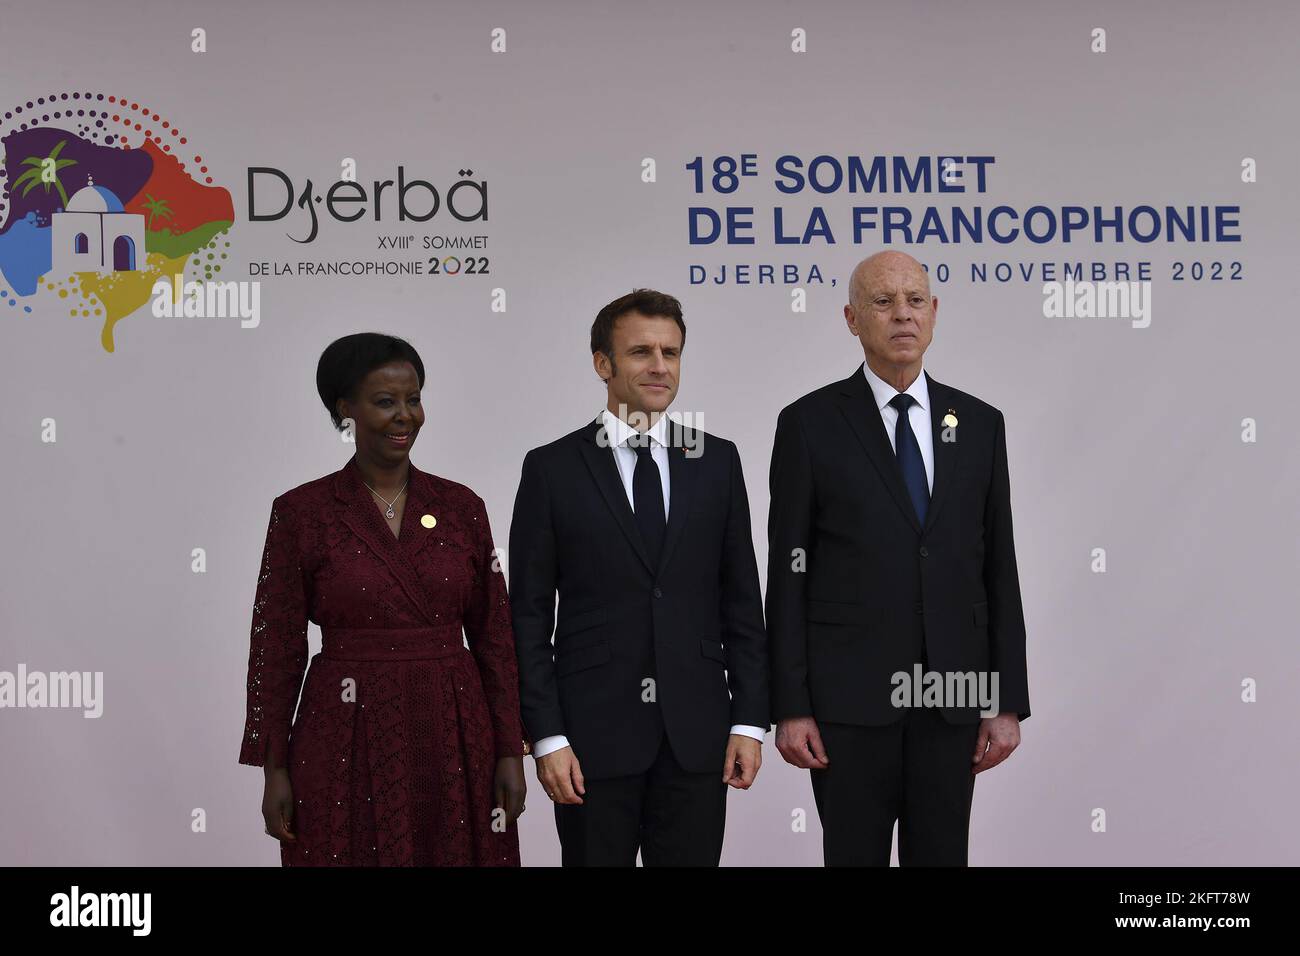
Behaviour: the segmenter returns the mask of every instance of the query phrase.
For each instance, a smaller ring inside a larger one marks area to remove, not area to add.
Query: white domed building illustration
[[[70,196],[66,209],[51,215],[51,260],[53,273],[137,271],[142,269],[145,256],[145,218],[142,214],[126,213],[118,197],[106,187],[98,186],[88,177],[87,185]]]

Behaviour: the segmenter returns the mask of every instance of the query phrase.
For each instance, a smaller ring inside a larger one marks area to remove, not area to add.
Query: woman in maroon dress
[[[266,768],[263,813],[267,833],[281,841],[282,865],[520,865],[516,821],[524,806],[523,741],[509,603],[483,502],[470,488],[419,470],[408,459],[425,416],[419,399],[424,367],[411,345],[390,336],[363,333],[336,340],[320,357],[316,385],[337,429],[355,422],[355,454],[341,470],[281,494],[273,503],[253,612],[247,687],[247,714],[239,762]],[[307,620],[320,625],[323,647],[307,669]]]

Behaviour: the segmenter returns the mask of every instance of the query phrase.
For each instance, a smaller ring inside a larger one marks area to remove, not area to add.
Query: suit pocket
[[[851,625],[866,628],[879,620],[879,609],[855,603],[814,600],[809,599],[806,605],[806,620],[818,623]]]
[[[987,602],[978,602],[973,605],[973,622],[976,629],[982,629],[987,627],[988,619],[988,611]]]
[[[597,626],[606,622],[607,618],[607,612],[603,607],[594,610],[568,616],[557,622],[555,633],[556,638],[575,633]]]
[[[557,649],[556,661],[557,675],[564,676],[608,663],[610,659],[610,651],[607,640],[574,647],[565,646]]]
[[[722,643],[716,639],[708,638],[700,638],[700,645],[702,656],[709,658],[726,665],[725,649]]]

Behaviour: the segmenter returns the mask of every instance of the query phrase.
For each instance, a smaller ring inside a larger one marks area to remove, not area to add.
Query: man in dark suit
[[[861,262],[852,275],[845,315],[849,331],[859,339],[866,360],[849,377],[804,396],[780,412],[771,463],[767,619],[770,637],[773,711],[779,751],[788,763],[810,770],[827,865],[889,865],[893,824],[899,823],[899,854],[902,865],[965,865],[974,775],[1003,761],[1019,744],[1019,721],[1029,717],[1024,624],[1013,538],[1004,419],[1000,410],[928,376],[921,359],[932,338],[938,304],[922,265],[906,254],[887,250]],[[931,689],[939,675],[939,691],[922,697],[911,682],[920,676]]]
[[[645,865],[718,865],[722,846],[727,786],[747,790],[759,769],[762,737],[768,726],[767,648],[746,491],[737,450],[731,442],[670,421],[665,413],[678,389],[686,326],[674,297],[641,288],[602,308],[590,330],[593,366],[606,388],[606,406],[594,421],[525,456],[510,532],[509,581],[523,714],[543,789],[553,799],[564,865],[635,865],[638,849]]]

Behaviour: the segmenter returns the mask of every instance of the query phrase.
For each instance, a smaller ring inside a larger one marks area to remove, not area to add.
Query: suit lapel
[[[598,419],[583,429],[579,444],[582,456],[601,494],[627,539],[646,568],[653,573],[655,569],[651,566],[637,527],[631,506],[628,501],[603,424]]]
[[[437,492],[433,477],[420,470],[411,463],[412,486],[408,491],[406,510],[403,516],[400,540],[394,539],[413,564],[416,556],[429,544],[443,535],[448,526],[442,523],[452,516],[445,514],[444,502]],[[425,528],[420,520],[426,514],[431,515],[436,521],[434,529]]]
[[[918,533],[922,530],[909,495],[903,483],[899,465],[874,398],[860,365],[858,371],[843,382],[839,396],[839,405],[853,432],[863,447],[898,506]],[[933,394],[930,403],[935,404]]]
[[[954,479],[960,444],[957,440],[958,428],[953,429],[953,441],[947,442],[943,441],[943,418],[951,408],[959,423],[963,415],[951,390],[936,381],[926,373],[930,402],[930,413],[932,429],[934,466],[933,487],[927,513],[925,528],[927,532],[933,526],[940,509],[947,497]]]
[[[410,476],[399,539],[394,536],[379,511],[378,503],[363,481],[354,457],[335,475],[334,486],[335,497],[342,505],[342,520],[390,570],[419,612],[430,625],[435,624],[430,611],[428,598],[420,584],[420,578],[413,561],[414,556],[436,533],[435,529],[425,529],[418,519],[434,507],[431,483],[427,475],[410,465]]]

